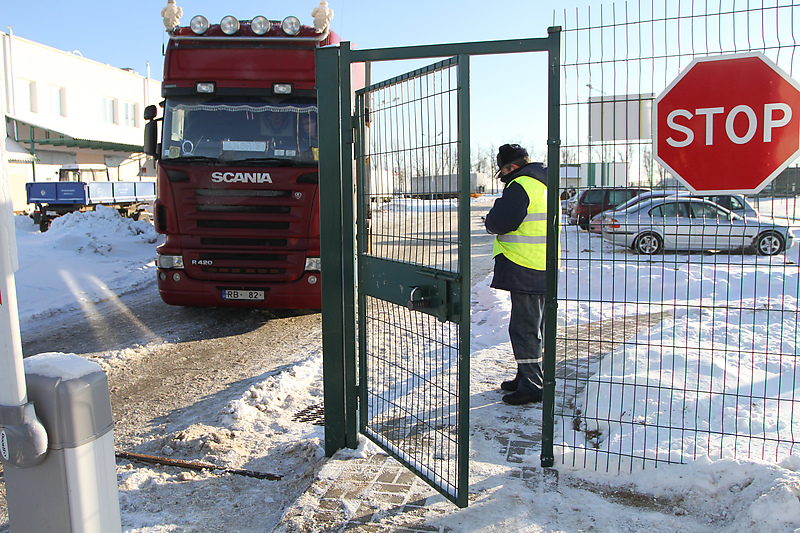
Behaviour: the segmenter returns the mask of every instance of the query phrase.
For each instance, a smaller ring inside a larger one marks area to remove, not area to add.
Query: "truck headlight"
[[[184,269],[184,264],[183,259],[181,255],[177,255],[157,254],[157,267],[165,269]]]
[[[239,21],[233,16],[228,15],[223,18],[220,23],[220,28],[222,32],[229,36],[234,34],[239,31],[240,27]]]
[[[281,24],[281,28],[287,35],[294,36],[298,34],[301,28],[301,24],[298,18],[293,16],[289,16],[284,19]]]
[[[304,270],[307,271],[321,271],[321,258],[317,257],[309,257],[306,258]]]
[[[267,33],[270,29],[271,25],[269,20],[266,17],[258,15],[251,22],[251,30],[257,35],[263,35]]]
[[[202,15],[197,15],[191,19],[190,23],[190,27],[193,32],[198,35],[202,35],[208,30],[209,26],[208,20]]]

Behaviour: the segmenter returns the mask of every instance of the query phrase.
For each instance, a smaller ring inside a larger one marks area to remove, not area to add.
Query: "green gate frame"
[[[321,227],[323,367],[325,415],[325,450],[328,457],[344,447],[357,448],[359,432],[358,404],[361,391],[357,379],[357,314],[356,221],[354,166],[354,146],[356,122],[353,115],[352,64],[364,64],[367,71],[371,62],[456,57],[467,56],[536,52],[548,52],[548,152],[547,285],[545,300],[545,332],[542,467],[552,467],[554,462],[553,447],[557,310],[560,153],[560,103],[561,27],[550,27],[547,37],[515,40],[473,42],[377,49],[354,50],[346,40],[337,45],[316,50],[316,72],[320,126],[319,171],[320,221]],[[467,506],[466,489],[456,503],[460,506]],[[468,480],[468,461],[463,461],[462,479]],[[469,382],[468,375],[461,386],[468,400]],[[469,132],[469,118],[467,114],[458,118]],[[465,310],[469,307],[470,291],[465,289],[466,301]],[[467,426],[460,437],[468,441],[469,434]],[[469,158],[461,163],[469,175]],[[468,453],[468,442],[462,448]]]

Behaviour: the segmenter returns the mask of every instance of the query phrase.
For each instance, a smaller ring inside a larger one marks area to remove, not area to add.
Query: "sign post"
[[[757,194],[789,165],[800,153],[800,85],[761,53],[751,53],[705,57],[693,60],[654,102],[654,157],[695,194],[735,193]]]

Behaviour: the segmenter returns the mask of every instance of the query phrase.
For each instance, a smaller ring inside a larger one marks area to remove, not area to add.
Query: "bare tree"
[[[561,165],[570,165],[574,164],[578,162],[578,156],[576,148],[571,146],[565,146],[561,148],[560,153]]]
[[[654,162],[653,155],[651,149],[645,147],[642,152],[641,163],[642,167],[646,180],[648,186],[653,186],[653,180]]]

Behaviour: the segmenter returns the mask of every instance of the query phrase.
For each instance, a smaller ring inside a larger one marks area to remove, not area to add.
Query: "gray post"
[[[25,468],[4,464],[9,516],[12,532],[43,531],[50,533],[112,533],[121,531],[121,525],[112,427],[113,423],[107,378],[101,367],[94,362],[73,354],[48,353],[26,358],[24,362],[28,394],[38,413],[47,432],[47,455],[41,463]]]

